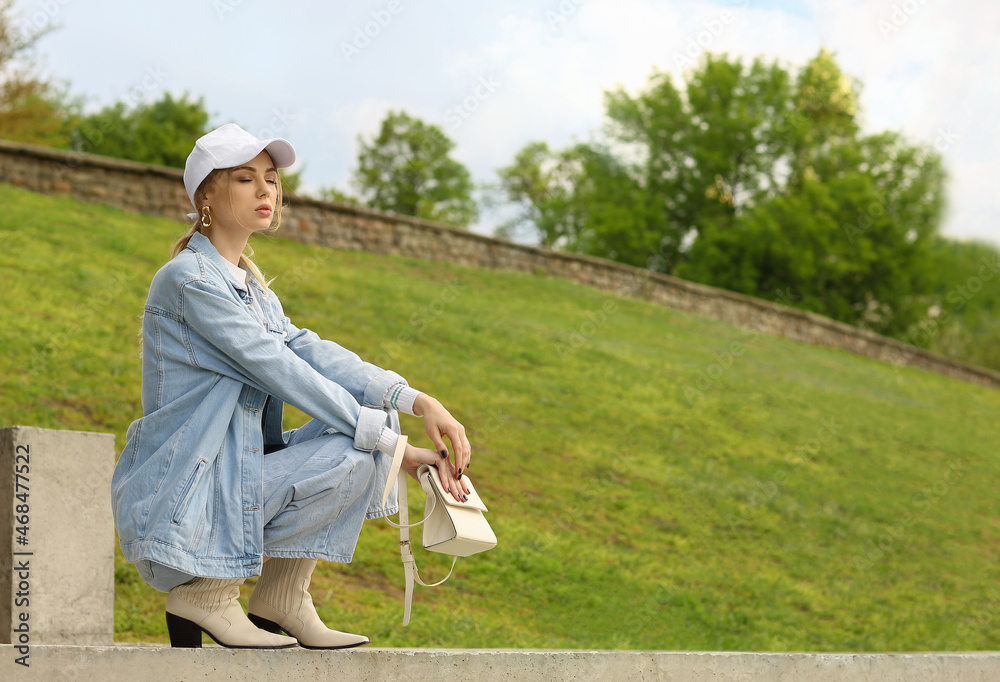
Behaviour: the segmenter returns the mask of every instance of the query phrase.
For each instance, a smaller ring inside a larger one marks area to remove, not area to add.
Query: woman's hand
[[[416,415],[423,417],[426,432],[438,452],[439,462],[449,463],[446,467],[438,466],[442,481],[446,487],[456,492],[456,499],[460,499],[462,494],[468,495],[469,491],[461,479],[462,473],[469,465],[471,457],[471,447],[467,439],[464,426],[455,419],[439,401],[425,394],[420,394],[414,402],[413,408]],[[453,466],[448,461],[448,451],[444,439],[445,435],[451,441],[454,458]]]
[[[417,447],[407,444],[405,447],[402,465],[403,470],[417,480],[417,471],[420,465],[425,464],[432,466],[436,466],[443,485],[446,491],[453,495],[457,501],[464,502],[467,490],[463,491],[459,487],[456,471],[447,458],[442,458],[439,453],[430,449]]]

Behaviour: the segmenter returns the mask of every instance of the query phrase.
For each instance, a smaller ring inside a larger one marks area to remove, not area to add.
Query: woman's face
[[[253,232],[269,229],[277,196],[278,173],[267,151],[263,151],[252,160],[242,165],[229,170],[206,194],[207,202],[211,209],[213,220],[222,229],[244,229]]]

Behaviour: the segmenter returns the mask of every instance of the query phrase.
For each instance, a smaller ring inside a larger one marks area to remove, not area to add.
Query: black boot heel
[[[174,648],[202,648],[202,630],[198,625],[191,621],[167,612],[166,619],[171,646]]]
[[[256,615],[252,613],[248,613],[249,620],[259,629],[278,635],[286,634],[290,636],[290,634],[283,630],[283,628],[275,622],[265,618]]]

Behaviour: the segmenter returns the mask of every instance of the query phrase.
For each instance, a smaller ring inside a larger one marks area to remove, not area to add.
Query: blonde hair
[[[215,169],[210,172],[198,187],[194,194],[194,202],[197,207],[203,206],[209,189],[222,178],[226,176],[233,169]],[[257,280],[265,291],[269,291],[268,283],[260,269],[251,259],[254,252],[252,248],[248,243],[240,258],[240,262]],[[196,233],[204,233],[200,214],[194,221],[188,232],[179,239],[172,248],[171,260],[180,254],[187,246],[192,236]],[[271,225],[266,232],[270,235],[280,227],[283,201],[283,195],[280,174],[277,176],[277,194],[275,202],[275,215]],[[230,200],[232,199],[231,188],[229,184]]]

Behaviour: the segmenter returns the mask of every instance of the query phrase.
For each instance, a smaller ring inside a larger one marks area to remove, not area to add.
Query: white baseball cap
[[[194,202],[194,195],[197,189],[212,170],[230,168],[251,161],[264,149],[268,152],[277,169],[286,168],[295,163],[296,155],[294,149],[287,140],[280,138],[260,140],[234,123],[227,123],[199,138],[193,150],[187,158],[183,178],[186,189],[193,206],[197,207]]]

